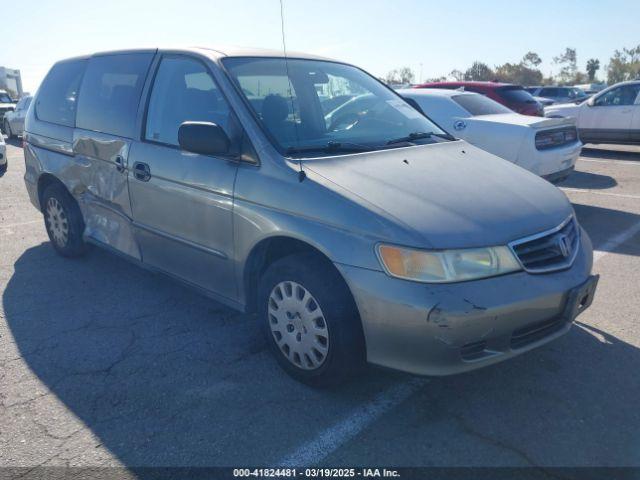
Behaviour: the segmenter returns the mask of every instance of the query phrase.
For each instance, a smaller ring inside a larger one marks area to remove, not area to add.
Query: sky
[[[543,60],[541,68],[545,76],[558,70],[551,60],[567,47],[576,48],[579,66],[583,71],[588,58],[599,58],[601,66],[600,78],[606,77],[605,68],[614,50],[639,45],[640,0],[481,0],[457,0],[452,2],[423,0],[283,0],[286,49],[315,53],[353,63],[378,76],[384,76],[389,70],[405,66],[412,68],[418,80],[446,75],[454,69],[464,70],[477,59],[493,66],[507,62],[518,62],[527,51],[537,52]],[[51,65],[59,59],[105,50],[140,47],[233,45],[282,49],[280,0],[181,0],[168,2],[157,0],[22,0],[19,8],[3,11],[3,41],[0,50],[0,66],[21,69],[24,90],[34,92]]]

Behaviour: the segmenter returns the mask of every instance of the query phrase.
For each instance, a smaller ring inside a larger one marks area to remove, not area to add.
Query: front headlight
[[[427,251],[381,244],[377,248],[379,258],[385,271],[391,276],[414,281],[429,283],[442,283],[455,282],[490,277],[521,270],[521,266],[510,249],[505,246],[453,250]]]

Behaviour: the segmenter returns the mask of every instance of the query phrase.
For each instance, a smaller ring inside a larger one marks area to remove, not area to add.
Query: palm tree
[[[586,68],[588,75],[589,81],[592,82],[595,80],[595,76],[596,72],[600,67],[600,63],[598,59],[592,59],[594,58],[587,60]]]

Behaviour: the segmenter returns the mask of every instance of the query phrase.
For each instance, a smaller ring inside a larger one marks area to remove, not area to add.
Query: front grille
[[[536,133],[535,141],[535,145],[538,150],[543,150],[558,147],[576,142],[578,138],[577,130],[575,126],[567,127],[545,130]]]
[[[511,337],[510,345],[512,349],[518,349],[540,340],[562,329],[565,323],[561,318],[554,318],[546,321],[537,323],[515,330]]]
[[[540,273],[558,270],[570,267],[575,259],[579,246],[579,230],[575,218],[572,216],[555,229],[512,242],[509,245],[526,271],[533,273]]]

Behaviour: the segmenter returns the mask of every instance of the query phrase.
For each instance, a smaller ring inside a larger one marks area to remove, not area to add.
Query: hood
[[[372,204],[387,220],[395,222],[399,228],[410,228],[422,244],[413,246],[438,249],[504,245],[511,241],[555,227],[572,214],[572,209],[564,194],[550,183],[523,169],[462,141],[453,141],[420,146],[304,161],[304,168],[357,195],[365,203]],[[383,239],[392,242],[393,238]]]
[[[518,125],[536,128],[547,128],[560,126],[575,125],[575,122],[566,118],[551,118],[528,116],[519,114],[515,113],[511,113],[497,114],[477,116],[464,120],[468,122],[487,122],[512,125]]]
[[[582,104],[558,104],[547,107],[545,107],[544,111],[546,117],[557,116],[567,117],[575,119],[577,118]]]

